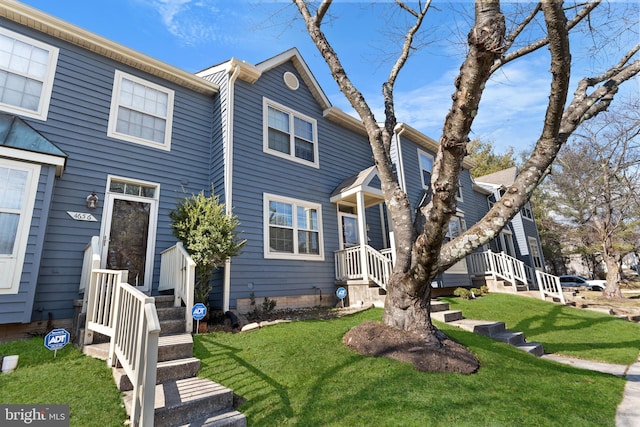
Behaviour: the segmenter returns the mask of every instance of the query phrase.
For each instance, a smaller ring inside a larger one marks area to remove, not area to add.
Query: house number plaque
[[[93,215],[89,213],[77,212],[67,211],[68,215],[70,215],[74,220],[83,221],[97,221],[97,220]]]

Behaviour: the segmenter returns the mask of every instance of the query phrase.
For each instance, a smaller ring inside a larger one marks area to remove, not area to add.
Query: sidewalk
[[[616,427],[636,427],[640,426],[640,356],[634,364],[627,366],[597,362],[547,354],[541,357],[545,359],[571,365],[576,367],[605,373],[622,377],[626,377],[627,381],[624,389],[622,402],[617,407],[615,423]]]

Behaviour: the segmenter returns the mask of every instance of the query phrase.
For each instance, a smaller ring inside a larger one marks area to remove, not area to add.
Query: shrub
[[[464,299],[471,299],[472,297],[471,291],[467,290],[469,289],[459,287],[454,290],[454,295],[460,297]]]
[[[237,217],[226,213],[224,204],[219,202],[219,197],[213,193],[213,187],[210,196],[206,196],[203,191],[196,195],[184,199],[168,214],[172,221],[171,225],[174,236],[183,242],[187,251],[196,265],[196,280],[194,296],[195,301],[207,303],[209,294],[211,290],[211,281],[214,270],[222,266],[228,258],[238,255],[246,240],[240,240],[235,230],[239,223]]]

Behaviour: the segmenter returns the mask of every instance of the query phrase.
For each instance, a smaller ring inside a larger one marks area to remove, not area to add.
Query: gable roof
[[[517,167],[512,167],[506,169],[489,174],[479,177],[475,178],[476,183],[484,183],[507,187],[514,183],[517,175]]]
[[[342,181],[334,190],[330,196],[330,202],[335,203],[342,201],[355,203],[355,195],[359,192],[364,192],[365,207],[372,206],[381,203],[384,199],[377,167],[375,165],[361,171],[357,174],[349,177]]]
[[[201,93],[212,95],[218,93],[218,86],[183,70],[165,63],[107,39],[38,10],[13,0],[1,0],[0,5],[0,16],[17,23],[78,46],[134,68]]]

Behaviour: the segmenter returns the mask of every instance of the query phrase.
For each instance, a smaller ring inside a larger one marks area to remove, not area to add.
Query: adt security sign
[[[191,311],[192,313],[192,317],[196,320],[200,320],[204,318],[206,314],[207,310],[206,306],[202,303],[198,303],[193,306],[193,307]]]
[[[336,291],[336,296],[340,299],[341,303],[341,305],[344,309],[344,299],[347,295],[347,290],[343,287],[339,287]]]
[[[44,342],[44,346],[50,350],[53,350],[57,352],[57,350],[62,348],[69,343],[70,337],[69,332],[64,329],[54,329],[45,336]]]

